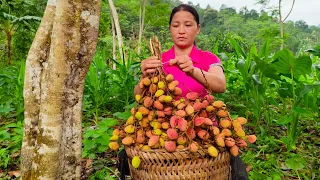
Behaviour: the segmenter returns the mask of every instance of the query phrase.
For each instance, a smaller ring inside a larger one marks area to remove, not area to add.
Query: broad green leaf
[[[84,142],[84,145],[86,149],[91,149],[95,147],[95,142],[92,140],[88,140]]]
[[[272,79],[279,80],[280,78],[280,77],[278,73],[274,67],[273,67],[269,64],[261,60],[257,57],[255,59],[256,64],[257,62],[257,67],[263,75],[267,77]]]
[[[294,76],[304,75],[311,72],[312,61],[311,60],[309,56],[301,56],[296,59],[294,57],[291,51],[290,51],[286,49],[285,50],[281,50],[276,53],[274,57],[275,57],[276,60],[272,62],[273,67],[280,73],[284,74],[285,75],[290,75],[292,70]]]
[[[278,119],[276,123],[279,125],[282,125],[287,124],[292,120],[290,116],[283,116],[279,119]]]
[[[313,113],[311,111],[298,107],[294,107],[293,110],[297,113],[301,115],[308,116],[309,116]]]
[[[266,59],[268,57],[270,48],[270,41],[269,40],[265,41],[265,42],[261,50],[260,51],[258,56],[260,57],[258,58],[265,58]]]
[[[296,155],[296,156],[291,157],[293,158],[286,159],[285,163],[287,167],[293,170],[299,170],[304,168],[305,167],[304,163],[304,159]]]
[[[124,112],[120,112],[114,113],[114,115],[115,117],[123,120],[127,120],[131,115],[130,111],[126,111]]]
[[[108,127],[112,127],[120,123],[115,119],[111,118],[106,118],[102,120],[99,124],[101,124],[103,127],[103,125]]]
[[[9,133],[5,130],[1,131],[0,132],[0,143],[2,139],[3,140],[10,138],[10,133]]]

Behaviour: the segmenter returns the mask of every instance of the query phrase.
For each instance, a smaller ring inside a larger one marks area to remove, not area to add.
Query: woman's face
[[[192,46],[195,40],[196,36],[200,31],[200,27],[195,20],[193,15],[190,12],[181,10],[181,11],[176,12],[172,18],[172,20],[170,26],[170,33],[174,44],[180,48],[186,48]]]

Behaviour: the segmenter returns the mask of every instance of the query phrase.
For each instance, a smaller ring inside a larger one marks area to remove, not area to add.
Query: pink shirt
[[[163,71],[167,74],[171,74],[173,75],[175,80],[179,81],[179,83],[178,87],[181,88],[182,92],[182,97],[185,97],[188,92],[198,92],[202,97],[206,95],[207,93],[205,87],[201,85],[201,84],[181,70],[176,64],[171,66],[169,63],[163,66]],[[203,51],[199,49],[195,46],[193,46],[190,55],[189,55],[193,62],[194,67],[196,67],[203,70],[203,71],[207,71],[213,66],[217,65],[221,66],[221,62],[217,56],[212,53],[208,51]],[[175,58],[174,46],[169,50],[167,51],[162,54],[162,61],[163,63]]]

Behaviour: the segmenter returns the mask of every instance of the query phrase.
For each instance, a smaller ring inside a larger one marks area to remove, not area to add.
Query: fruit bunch
[[[229,150],[233,156],[239,155],[239,148],[247,147],[247,143],[253,143],[257,140],[255,135],[246,135],[243,126],[247,121],[244,117],[239,117],[232,119],[224,102],[220,101],[215,101],[213,95],[208,95],[201,97],[197,92],[189,92],[185,98],[180,96],[182,92],[178,86],[179,82],[175,80],[171,74],[165,75],[161,70],[149,77],[145,77],[140,80],[139,85],[143,91],[142,95],[135,95],[137,106],[131,109],[131,115],[127,120],[123,128],[114,130],[109,147],[113,150],[118,150],[120,146],[119,142],[126,146],[134,146],[144,151],[163,148],[169,152],[173,152],[182,149],[186,149],[193,153],[197,152],[199,148],[207,148],[209,155],[215,157],[223,150]]]

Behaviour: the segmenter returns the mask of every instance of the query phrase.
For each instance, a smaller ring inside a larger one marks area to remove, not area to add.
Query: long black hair
[[[189,5],[185,4],[182,4],[178,6],[173,9],[171,13],[170,18],[169,24],[170,26],[173,17],[175,13],[177,13],[179,11],[185,11],[189,12],[193,15],[195,20],[197,23],[198,26],[200,23],[199,19],[199,15],[195,8]]]

